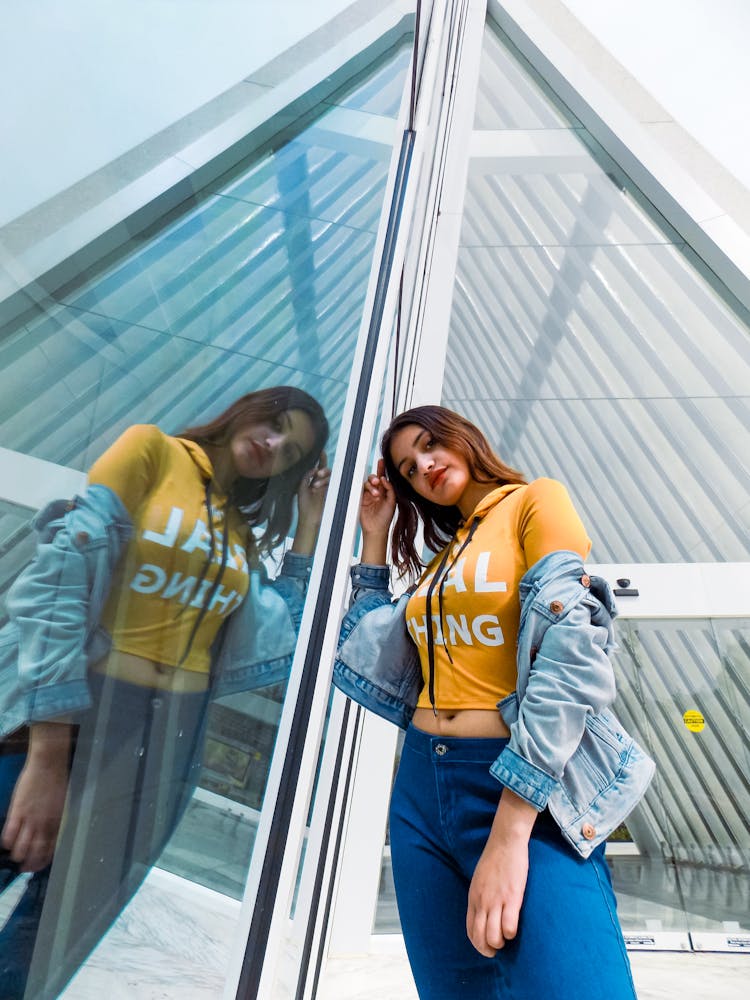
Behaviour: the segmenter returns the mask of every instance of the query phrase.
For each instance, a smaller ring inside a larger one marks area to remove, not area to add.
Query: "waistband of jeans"
[[[126,699],[137,703],[147,700],[154,700],[164,704],[169,703],[199,706],[209,700],[210,693],[208,689],[197,691],[176,691],[137,684],[127,680],[102,673],[91,672],[88,679],[93,695],[98,699],[102,697],[105,691],[110,692],[118,701]]]
[[[477,737],[437,736],[418,729],[412,723],[406,731],[404,746],[425,756],[440,760],[449,761],[494,760],[502,751],[509,742],[508,737]]]
[[[0,740],[0,756],[22,754],[27,753],[29,745],[29,730],[28,726],[24,725],[8,735],[2,740]]]

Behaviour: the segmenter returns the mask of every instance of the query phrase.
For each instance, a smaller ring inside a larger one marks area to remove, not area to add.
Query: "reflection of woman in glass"
[[[172,832],[196,781],[207,695],[279,681],[279,665],[287,665],[330,475],[322,450],[329,430],[321,406],[302,390],[281,386],[244,395],[215,420],[172,437],[152,425],[133,425],[92,465],[87,492],[64,510],[43,514],[37,558],[15,584],[7,600],[11,623],[2,632],[0,686],[3,740],[0,767],[3,887],[22,871],[36,873],[0,938],[0,977],[7,997],[22,996],[34,944],[37,949],[31,977],[63,984],[135,890]],[[297,502],[295,539],[272,591],[259,560],[286,539]],[[66,942],[58,969],[49,954],[61,933],[56,914],[65,897]],[[58,841],[66,794],[68,805]]]
[[[408,728],[392,799],[390,823],[393,872],[404,938],[421,1000],[476,998],[633,1000],[633,986],[604,855],[604,839],[624,818],[647,786],[653,766],[608,711],[614,696],[614,677],[607,653],[612,640],[609,589],[583,571],[590,541],[563,485],[547,478],[529,483],[498,459],[481,431],[455,412],[426,405],[397,416],[383,438],[383,462],[366,483],[361,508],[363,563],[353,570],[355,600],[347,618],[335,679],[348,695]],[[394,640],[391,612],[404,614],[404,603],[389,605],[387,543],[393,514],[397,514],[390,549],[397,568],[422,573],[407,603],[399,641]],[[416,547],[420,520],[427,545],[438,554],[424,569]],[[372,655],[379,635],[387,636],[381,655]]]

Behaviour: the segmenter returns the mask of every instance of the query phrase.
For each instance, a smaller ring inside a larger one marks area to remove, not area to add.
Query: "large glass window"
[[[374,250],[409,49],[397,46],[249,158],[66,285],[0,332],[0,398],[3,480],[15,484],[0,500],[0,588],[9,601],[2,640],[3,670],[28,669],[17,691],[10,681],[3,692],[3,729],[17,742],[2,757],[6,816],[15,780],[43,734],[53,737],[57,758],[43,789],[50,826],[47,848],[18,869],[23,847],[10,835],[16,859],[4,858],[0,963],[3,976],[30,974],[27,996],[57,995],[74,975],[69,997],[104,991],[114,970],[183,994],[192,975],[203,989],[221,990],[258,824],[322,507],[321,475],[337,444]],[[60,481],[81,487],[91,464],[96,491],[30,525],[37,505],[58,495]],[[162,970],[170,955],[181,970],[177,979]],[[48,547],[29,570],[37,541]],[[21,468],[37,483],[33,490],[19,479]]]

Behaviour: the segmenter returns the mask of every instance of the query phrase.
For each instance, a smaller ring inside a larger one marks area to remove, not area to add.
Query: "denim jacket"
[[[0,631],[0,739],[24,724],[51,719],[87,708],[91,702],[87,679],[88,667],[106,655],[112,642],[99,622],[115,566],[134,529],[130,517],[114,491],[96,483],[72,501],[52,501],[32,521],[39,538],[35,558],[11,586],[6,600],[10,620]],[[287,552],[279,578],[271,583],[263,569],[251,569],[248,594],[242,604],[224,623],[212,647],[212,693],[214,697],[280,682],[287,676],[295,646],[311,564],[310,558]]]
[[[617,612],[609,585],[603,579],[586,575],[579,555],[566,550],[549,554],[526,572],[519,584],[521,611],[517,653],[518,689],[497,705],[511,737],[490,770],[499,781],[540,810],[548,808],[568,842],[585,858],[618,826],[642,797],[654,773],[654,763],[621,726],[610,709],[615,697],[615,679],[609,655],[615,648],[613,622]],[[339,652],[334,671],[334,684],[363,706],[405,728],[413,715],[423,683],[417,649],[406,631],[404,611],[409,594],[391,603],[387,567],[361,565],[353,567],[353,600],[342,624]]]

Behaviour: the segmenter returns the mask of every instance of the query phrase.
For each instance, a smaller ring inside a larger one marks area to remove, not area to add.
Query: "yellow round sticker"
[[[705,720],[702,714],[696,710],[686,710],[683,716],[683,721],[686,728],[692,732],[701,732],[705,726]]]

